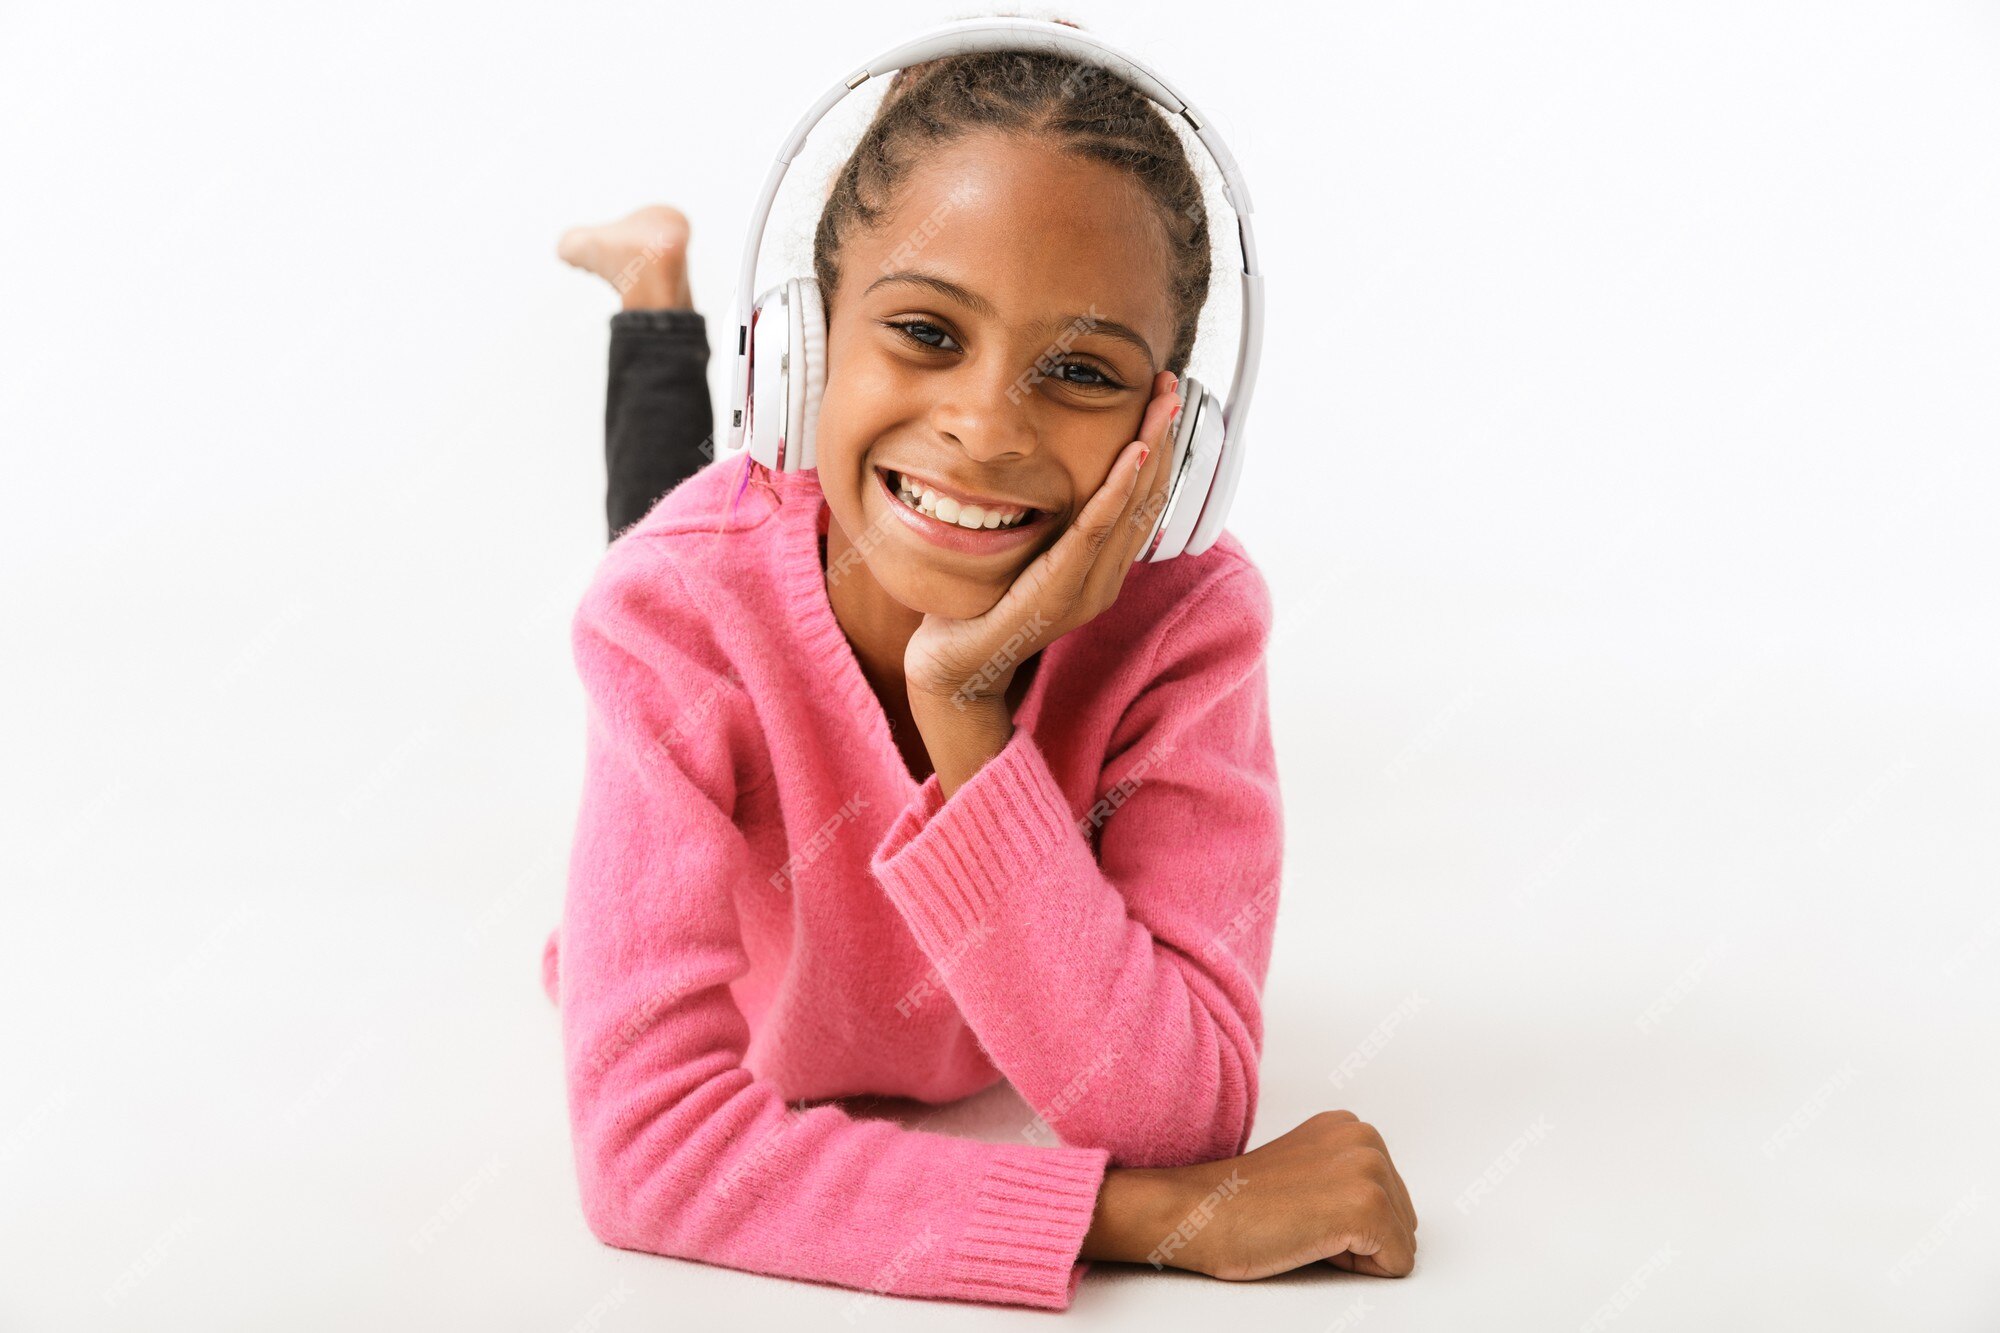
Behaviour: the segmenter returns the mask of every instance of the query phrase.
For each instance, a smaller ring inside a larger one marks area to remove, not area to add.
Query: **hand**
[[[1160,447],[1180,404],[1176,378],[1165,370],[1156,377],[1138,438],[1123,448],[1107,477],[1069,529],[1016,577],[1006,594],[983,615],[962,621],[928,613],[906,647],[905,674],[911,698],[948,699],[961,711],[987,700],[1003,700],[1018,663],[1113,604],[1166,499],[1168,452]]]
[[[1404,1277],[1414,1269],[1416,1214],[1408,1192],[1378,1132],[1348,1110],[1323,1112],[1281,1137],[1242,1156],[1218,1162],[1145,1173],[1163,1178],[1147,1211],[1154,1232],[1150,1250],[1130,1257],[1235,1281],[1256,1280],[1321,1260],[1348,1271],[1383,1277]]]

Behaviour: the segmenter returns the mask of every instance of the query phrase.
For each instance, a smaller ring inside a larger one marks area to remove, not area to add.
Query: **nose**
[[[970,360],[948,375],[938,377],[941,392],[930,414],[932,427],[942,436],[952,440],[971,458],[984,461],[1015,455],[1030,456],[1038,446],[1039,437],[1032,410],[1038,395],[1033,365],[1022,368],[1012,358],[990,355]]]

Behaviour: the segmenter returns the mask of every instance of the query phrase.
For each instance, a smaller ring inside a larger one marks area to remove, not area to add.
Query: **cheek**
[[[822,457],[850,455],[882,432],[898,415],[896,407],[901,398],[894,378],[868,358],[849,355],[835,363],[822,392],[817,425],[817,447]]]
[[[1094,494],[1109,478],[1118,454],[1132,438],[1100,419],[1090,422],[1080,422],[1058,436],[1044,438],[1068,478],[1075,511],[1080,512]]]
[[[874,434],[866,423],[858,419],[857,410],[867,401],[842,391],[830,381],[823,390],[815,427],[815,452],[823,479],[835,475],[849,472],[855,458]]]

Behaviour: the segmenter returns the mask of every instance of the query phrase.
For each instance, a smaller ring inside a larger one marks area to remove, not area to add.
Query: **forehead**
[[[919,268],[945,276],[989,298],[1009,323],[1084,312],[1094,305],[1099,314],[1145,331],[1162,358],[1171,340],[1170,261],[1167,236],[1156,205],[1139,182],[1115,167],[1015,136],[982,132],[930,149],[914,164],[876,228],[852,237],[854,275],[863,287],[886,271]]]

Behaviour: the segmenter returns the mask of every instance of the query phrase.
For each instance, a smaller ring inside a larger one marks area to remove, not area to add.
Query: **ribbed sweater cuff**
[[[1000,1144],[952,1255],[948,1280],[962,1299],[1067,1310],[1090,1263],[1077,1257],[1087,1234],[1110,1155],[1106,1149]]]
[[[1007,744],[946,801],[933,773],[887,831],[871,858],[871,870],[900,911],[920,946],[935,960],[951,954],[984,932],[996,902],[1019,904],[1027,898],[1023,881],[1067,873],[1063,858],[1078,849],[1088,856],[1062,791],[1028,730],[1017,727]]]

